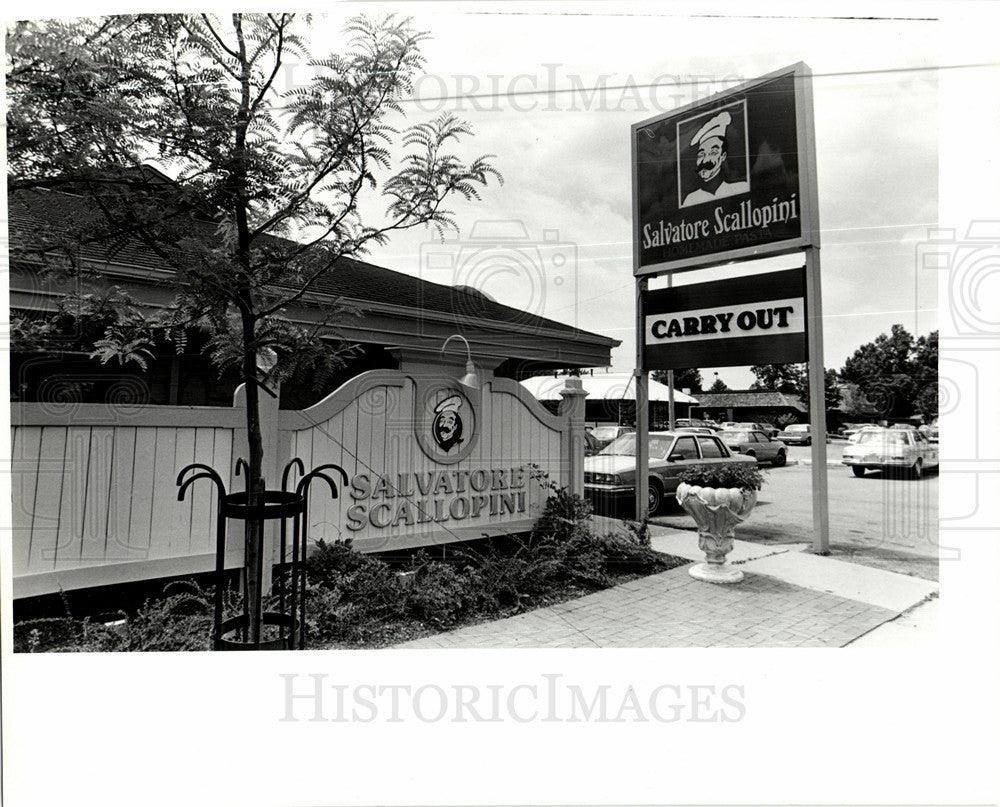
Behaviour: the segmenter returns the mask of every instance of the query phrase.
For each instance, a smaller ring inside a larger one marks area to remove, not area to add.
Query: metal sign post
[[[823,360],[822,315],[819,249],[807,248],[806,253],[807,364],[808,370],[809,416],[811,439],[811,476],[813,511],[813,551],[818,554],[829,555],[829,533],[825,390],[825,370]]]
[[[636,455],[635,519],[642,523],[648,516],[648,469],[649,465],[648,448],[648,433],[649,429],[648,416],[648,373],[644,359],[644,301],[648,288],[648,278],[638,278],[636,282],[636,312],[637,312],[635,389],[636,409]]]

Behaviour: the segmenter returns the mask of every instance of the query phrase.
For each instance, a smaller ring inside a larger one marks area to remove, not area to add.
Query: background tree
[[[702,385],[703,383],[700,370],[696,368],[674,370],[674,387],[679,390],[688,389],[693,393],[702,392]],[[667,385],[667,371],[663,370],[656,370],[651,373],[652,379],[663,384]]]
[[[325,369],[343,360],[343,352],[321,339],[335,332],[333,320],[308,328],[289,323],[286,307],[306,304],[307,293],[345,257],[362,255],[400,229],[431,225],[439,233],[456,225],[445,203],[454,196],[474,200],[490,178],[501,179],[487,156],[465,163],[447,149],[471,132],[466,124],[448,115],[406,126],[400,103],[424,64],[419,45],[426,36],[392,16],[376,21],[357,16],[347,24],[348,52],[311,60],[301,31],[308,21],[291,14],[235,14],[219,18],[203,15],[147,15],[17,24],[8,29],[8,190],[62,188],[84,196],[93,215],[77,224],[71,245],[64,231],[34,249],[62,271],[84,275],[88,270],[72,259],[76,246],[97,242],[114,248],[137,241],[172,271],[173,304],[150,318],[120,288],[101,295],[81,293],[67,305],[70,313],[88,317],[94,305],[104,305],[105,326],[93,352],[101,361],[137,361],[162,338],[181,338],[189,326],[205,330],[212,362],[221,370],[235,367],[246,386],[250,497],[257,503],[263,492],[259,390],[308,364]],[[309,81],[286,92],[279,85],[285,70],[304,61],[312,69]],[[381,197],[385,213],[377,221],[362,221],[362,200]],[[256,535],[247,534],[247,580],[256,580]],[[266,374],[258,368],[263,355],[276,360]],[[19,324],[14,334],[30,335],[32,328]],[[250,626],[255,640],[261,626]]]
[[[885,418],[901,418],[920,412],[925,415],[937,413],[938,352],[938,331],[933,332],[916,340],[901,324],[895,324],[889,334],[882,333],[874,341],[860,346],[846,361],[840,373],[843,381],[856,384],[863,397],[877,408],[879,415]]]
[[[807,365],[803,363],[789,364],[754,365],[750,368],[757,379],[751,384],[750,389],[757,390],[776,391],[799,394],[808,387],[807,372]]]
[[[729,388],[721,378],[717,377],[714,382],[706,392],[712,393],[716,393],[729,391]]]
[[[798,397],[808,409],[809,404],[808,365],[804,363],[756,365],[750,367],[756,378],[750,389],[758,390],[777,391]],[[837,372],[831,368],[824,371],[824,386],[825,408],[828,421],[831,410],[837,409],[841,401],[841,393],[838,386],[839,380]]]

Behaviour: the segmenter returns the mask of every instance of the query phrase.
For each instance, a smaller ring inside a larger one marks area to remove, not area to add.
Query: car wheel
[[[653,515],[659,510],[663,503],[663,492],[662,483],[657,479],[650,479],[648,486],[648,511],[649,515]]]
[[[781,467],[785,465],[786,461],[786,456],[784,451],[779,451],[775,457],[772,463],[774,467]]]
[[[857,477],[862,477],[865,475],[866,469],[864,466],[852,466],[852,470],[853,474]]]
[[[750,457],[750,458],[755,460],[756,463],[757,459],[756,455],[754,451],[751,450],[746,452],[746,456]]]
[[[811,445],[811,438],[806,438],[804,442],[804,445],[809,446]]]
[[[914,480],[918,480],[922,478],[923,474],[922,460],[918,459],[914,465],[911,470],[911,474]]]

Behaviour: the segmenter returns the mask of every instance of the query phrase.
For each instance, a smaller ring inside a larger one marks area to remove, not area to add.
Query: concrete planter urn
[[[676,498],[682,508],[693,517],[698,527],[698,546],[706,554],[706,562],[695,564],[688,573],[696,579],[717,583],[738,583],[744,578],[743,572],[730,566],[726,559],[734,544],[734,528],[749,515],[757,501],[757,490],[736,487],[720,488],[701,486],[683,482],[677,487]]]

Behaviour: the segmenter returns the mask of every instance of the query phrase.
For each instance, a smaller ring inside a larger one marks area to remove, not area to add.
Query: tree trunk
[[[244,339],[243,376],[245,382],[247,435],[249,450],[249,468],[247,481],[250,507],[262,505],[265,482],[262,471],[263,461],[263,442],[260,422],[259,389],[255,382],[257,370],[257,359],[253,336],[255,327],[252,318],[245,314],[243,318]],[[244,593],[247,610],[250,615],[249,640],[255,644],[260,641],[262,614],[261,601],[262,593],[260,583],[263,559],[258,551],[261,539],[261,525],[258,521],[251,519],[246,522],[245,541],[245,570]]]

